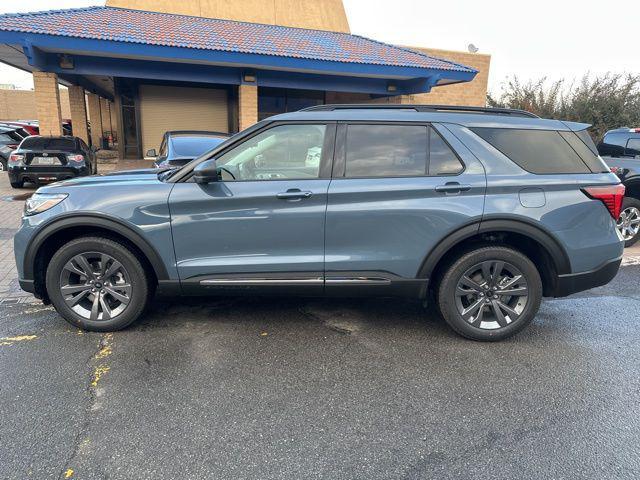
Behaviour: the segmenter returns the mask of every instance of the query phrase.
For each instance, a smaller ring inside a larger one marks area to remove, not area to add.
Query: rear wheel
[[[48,295],[57,312],[70,323],[82,329],[93,331],[112,331],[124,328],[136,320],[142,313],[147,305],[150,293],[146,272],[132,251],[126,246],[118,242],[100,237],[84,237],[72,241],[63,246],[53,255],[46,274],[46,286]]]
[[[7,171],[7,165],[6,160],[5,160],[2,158],[0,158],[0,171]]]
[[[542,295],[542,284],[539,272],[529,258],[517,251],[506,247],[485,247],[474,250],[463,255],[448,268],[438,288],[438,304],[445,321],[458,333],[470,339],[482,341],[494,341],[501,340],[517,333],[531,322],[538,311]]]
[[[625,197],[623,201],[622,210],[620,216],[617,221],[617,227],[625,241],[625,247],[629,247],[635,244],[640,238],[640,200],[632,197]]]
[[[23,188],[24,184],[24,181],[19,181],[15,182],[10,182],[12,188]]]

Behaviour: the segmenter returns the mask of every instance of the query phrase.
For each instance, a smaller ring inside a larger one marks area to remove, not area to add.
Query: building
[[[106,6],[23,14],[0,15],[0,61],[34,73],[34,102],[42,134],[60,134],[64,108],[59,83],[68,87],[69,112],[75,134],[88,140],[87,119],[91,122],[92,143],[98,144],[108,131],[117,132],[119,156],[140,159],[145,151],[157,147],[165,130],[190,129],[235,132],[271,115],[324,103],[378,102],[485,105],[490,57],[485,55],[396,46],[350,34],[342,0],[196,0],[177,2],[170,0],[107,0]]]

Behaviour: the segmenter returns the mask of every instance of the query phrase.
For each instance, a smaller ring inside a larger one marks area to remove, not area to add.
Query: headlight
[[[67,198],[68,194],[57,194],[35,193],[26,201],[25,205],[24,214],[27,216],[34,215],[49,210],[60,203]]]

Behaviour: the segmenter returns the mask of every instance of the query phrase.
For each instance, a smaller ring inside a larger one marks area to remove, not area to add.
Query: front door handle
[[[285,192],[281,192],[276,195],[277,199],[288,200],[302,200],[300,199],[308,198],[312,196],[312,192],[308,191],[302,191],[299,189],[290,189]]]
[[[457,193],[469,191],[471,189],[471,185],[465,184],[461,184],[457,182],[447,182],[446,184],[437,186],[435,187],[435,191],[441,193]]]

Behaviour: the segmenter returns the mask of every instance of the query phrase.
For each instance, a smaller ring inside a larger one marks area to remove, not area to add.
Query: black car
[[[19,144],[23,141],[24,137],[20,131],[21,129],[14,127],[0,124],[0,171],[6,171],[8,167],[9,159],[11,152],[17,148]]]
[[[69,136],[52,137],[44,136],[31,136],[22,140],[17,149],[9,156],[8,171],[11,187],[20,188],[27,182],[38,184],[48,183],[80,176],[85,176],[97,173],[97,166],[95,153],[81,138]]]
[[[147,151],[147,157],[155,158],[155,166],[159,168],[170,168],[183,166],[195,158],[211,150],[227,139],[229,135],[225,133],[206,131],[169,131],[164,134],[159,153],[154,149]]]
[[[612,171],[616,173],[626,187],[626,191],[620,216],[617,223],[618,228],[625,240],[625,245],[628,247],[640,240],[640,128],[621,128],[607,132],[598,147],[598,151]]]

